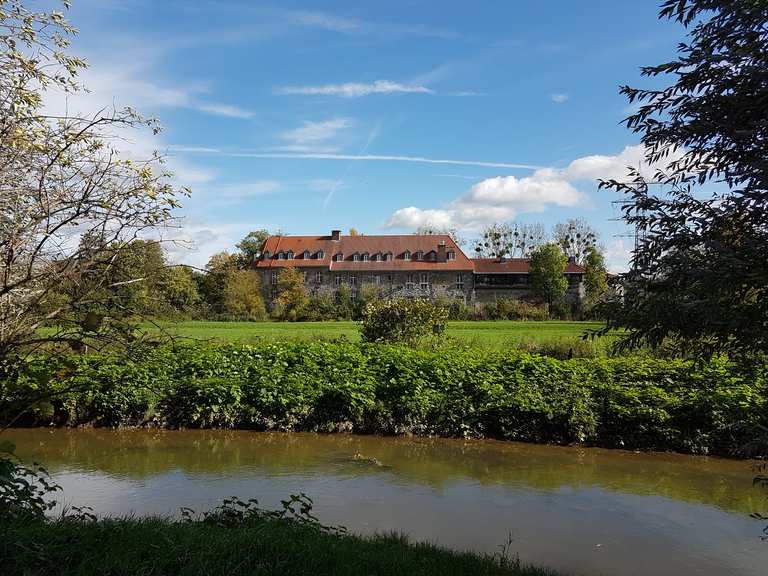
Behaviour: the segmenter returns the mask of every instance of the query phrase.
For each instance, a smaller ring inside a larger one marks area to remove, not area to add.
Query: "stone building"
[[[262,254],[254,263],[254,267],[261,275],[265,302],[270,303],[276,295],[278,274],[283,267],[294,267],[304,273],[306,289],[312,294],[337,289],[343,285],[349,287],[352,297],[356,297],[365,284],[375,285],[383,297],[403,295],[435,296],[443,295],[462,299],[469,303],[494,301],[499,298],[533,298],[528,280],[529,262],[525,259],[469,259],[448,235],[343,235],[337,229],[327,236],[271,236],[266,240]],[[569,296],[579,300],[583,295],[583,268],[569,261],[565,272],[569,279]]]

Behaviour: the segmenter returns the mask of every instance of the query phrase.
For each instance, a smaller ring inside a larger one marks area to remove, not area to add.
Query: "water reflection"
[[[752,488],[749,463],[700,457],[544,446],[503,442],[332,435],[261,433],[237,431],[57,430],[10,430],[20,455],[43,462],[63,486],[70,503],[89,504],[102,514],[171,513],[184,505],[199,509],[211,507],[227,496],[256,497],[269,506],[291,492],[305,491],[314,498],[322,521],[344,524],[361,532],[396,530],[454,547],[492,551],[512,533],[515,551],[525,560],[575,572],[626,574],[757,574],[768,547],[759,541],[760,525],[746,515],[765,506],[764,494]]]

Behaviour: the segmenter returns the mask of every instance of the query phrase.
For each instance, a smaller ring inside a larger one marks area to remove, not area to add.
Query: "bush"
[[[72,358],[67,368],[44,358],[0,382],[0,413],[18,405],[22,395],[39,394],[47,371],[55,397],[49,406],[29,412],[21,424],[159,425],[169,427],[214,427],[290,430],[484,437],[536,442],[583,443],[608,447],[671,450],[696,453],[737,454],[756,436],[755,431],[768,423],[768,367],[763,363],[743,367],[718,358],[707,363],[637,357],[554,359],[517,351],[501,352],[456,346],[421,349],[400,345],[311,342],[297,342],[262,345],[188,346],[175,350],[160,348],[133,359],[103,355]]]
[[[535,320],[539,321],[548,319],[548,314],[546,308],[522,300],[511,298],[500,298],[494,302],[484,304],[481,308],[482,319],[493,320]]]
[[[415,343],[428,336],[441,333],[448,316],[446,309],[432,301],[419,299],[404,299],[380,300],[369,303],[364,309],[360,328],[362,340],[366,342]]]

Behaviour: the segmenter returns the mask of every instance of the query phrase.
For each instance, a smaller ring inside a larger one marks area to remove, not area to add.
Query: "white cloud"
[[[340,131],[349,127],[353,124],[349,118],[334,118],[329,120],[317,122],[309,121],[305,121],[301,127],[284,132],[281,136],[283,139],[288,140],[299,146],[304,145],[304,146],[319,143],[334,138]]]
[[[303,26],[337,32],[353,32],[358,31],[366,25],[362,22],[354,19],[342,17],[331,14],[319,12],[299,10],[291,10],[284,13],[285,17],[294,23]]]
[[[613,273],[626,272],[629,268],[629,264],[632,253],[632,248],[624,238],[617,238],[610,242],[605,249],[604,254],[607,269]]]
[[[587,205],[588,197],[577,190],[573,183],[580,181],[594,181],[598,179],[621,179],[627,176],[629,166],[639,168],[642,174],[652,179],[657,166],[648,166],[644,160],[644,149],[642,145],[625,147],[618,155],[593,155],[576,159],[563,169],[549,168],[540,168],[530,176],[519,178],[512,176],[502,176],[483,180],[471,188],[466,194],[438,209],[423,209],[412,206],[396,210],[384,225],[395,228],[412,228],[428,223],[438,223],[443,226],[454,226],[461,229],[474,230],[493,222],[513,219],[518,215],[524,213],[542,212],[552,206],[572,207]],[[621,258],[617,254],[616,261],[619,266]]]
[[[327,95],[348,98],[355,98],[375,94],[408,93],[421,93],[430,94],[434,91],[422,85],[409,85],[387,80],[378,80],[371,83],[355,83],[331,84],[316,86],[290,86],[280,87],[275,90],[276,94],[289,95]]]
[[[252,111],[246,110],[235,106],[223,104],[213,104],[200,103],[193,106],[194,109],[207,113],[220,116],[245,119],[251,118],[255,115]]]
[[[551,101],[555,103],[560,104],[564,103],[569,100],[569,96],[568,94],[560,93],[554,93],[556,94],[551,94],[550,97]]]

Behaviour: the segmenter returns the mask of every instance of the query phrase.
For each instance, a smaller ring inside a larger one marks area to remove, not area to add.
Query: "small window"
[[[423,260],[423,252],[420,250],[416,252],[416,259],[419,261]]]
[[[379,275],[375,275],[374,278],[374,282],[376,285],[380,285],[382,282],[381,283],[382,277]]]
[[[270,259],[271,255],[270,251],[265,251],[263,254],[263,258],[266,260]]]
[[[279,260],[285,260],[285,254],[282,252],[278,252],[278,254],[277,255]]]
[[[459,290],[463,290],[464,288],[464,278],[463,274],[457,274],[456,279],[456,289]]]
[[[287,254],[287,259],[289,260],[293,260],[294,258],[294,253],[292,251],[288,251]]]
[[[349,279],[349,284],[353,286],[354,286],[357,284],[357,280],[356,276],[350,276]]]
[[[393,281],[393,276],[391,275],[387,275],[387,282],[391,284]]]
[[[455,260],[456,256],[456,253],[453,251],[448,251],[447,254],[447,260]]]
[[[334,279],[334,283],[337,287],[342,285],[342,279],[340,276],[336,276]]]
[[[271,291],[271,298],[274,299],[277,297],[277,290],[273,288]]]
[[[369,254],[367,253],[363,253],[362,256],[362,261],[366,262],[369,261]]]
[[[360,259],[360,258],[359,254],[355,253],[354,255],[353,253],[353,261],[359,261]]]
[[[343,253],[337,253],[334,258],[335,258],[336,261],[339,262],[343,261],[344,258]]]
[[[408,260],[412,259],[411,258],[411,254],[410,251],[405,251],[403,254],[403,259]]]
[[[407,276],[406,287],[408,289],[412,289],[414,285],[413,279],[413,275],[412,274],[408,274]]]
[[[428,276],[424,273],[420,275],[420,287],[423,291],[429,288]]]
[[[380,253],[376,253],[374,256],[374,260],[378,262],[382,260],[382,257]]]
[[[392,254],[393,253],[389,252],[384,255],[384,261],[390,261],[392,258]]]
[[[270,283],[273,285],[277,284],[277,274],[276,272],[272,272],[271,275]]]
[[[316,271],[315,276],[315,282],[319,284],[322,283],[322,276],[323,276],[321,271]]]
[[[315,259],[323,259],[324,257],[324,251],[321,250],[317,252],[315,257],[317,258]]]

